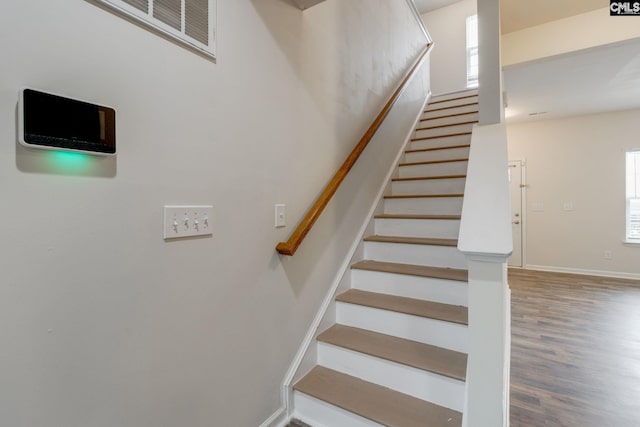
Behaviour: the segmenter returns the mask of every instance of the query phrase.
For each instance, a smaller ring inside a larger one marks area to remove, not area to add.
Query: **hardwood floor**
[[[626,280],[510,269],[509,278],[512,294],[511,421],[511,427],[536,427],[540,426],[613,427],[640,426],[640,282]]]

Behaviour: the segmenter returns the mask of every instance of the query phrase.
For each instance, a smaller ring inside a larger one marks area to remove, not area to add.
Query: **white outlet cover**
[[[164,231],[163,236],[165,240],[176,239],[200,236],[210,236],[213,232],[213,206],[209,205],[185,205],[181,206],[173,205],[171,206],[164,206]]]

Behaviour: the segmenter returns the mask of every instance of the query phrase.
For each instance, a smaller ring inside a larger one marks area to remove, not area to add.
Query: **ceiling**
[[[535,2],[523,0],[500,0],[501,16],[501,31],[503,34],[545,23],[601,8],[607,7],[609,3],[605,0],[536,0]],[[426,13],[455,3],[461,0],[414,0],[417,7],[421,14]]]
[[[452,4],[462,0],[414,0],[416,6],[421,14],[423,14]]]
[[[505,67],[502,72],[507,105],[506,122],[528,121],[636,108],[640,108],[640,38]],[[609,6],[607,0],[538,0],[534,2],[523,0],[501,0],[501,21],[503,34]],[[415,0],[417,6],[422,13],[455,3],[461,0]]]
[[[531,62],[505,67],[503,77],[507,104],[506,117],[508,122],[524,121],[629,109],[640,108],[640,39],[633,39],[622,42],[579,51]]]
[[[519,0],[500,0],[501,30],[502,34],[504,34],[515,31],[583,13],[609,6],[609,2],[605,0],[537,0],[533,1]]]

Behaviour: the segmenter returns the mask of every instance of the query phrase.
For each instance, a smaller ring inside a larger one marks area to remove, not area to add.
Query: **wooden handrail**
[[[279,242],[275,249],[281,254],[290,256],[294,255],[298,248],[333,196],[363,151],[371,140],[378,129],[406,87],[408,83],[424,61],[433,44],[428,42],[412,66],[406,73],[396,90],[367,130],[355,147],[327,185],[286,242]]]

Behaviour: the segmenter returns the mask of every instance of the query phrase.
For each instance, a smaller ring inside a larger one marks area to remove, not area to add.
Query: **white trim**
[[[328,291],[291,364],[285,376],[282,386],[281,394],[283,405],[282,409],[286,410],[287,418],[293,415],[292,409],[293,405],[293,395],[291,387],[293,379],[301,364],[310,346],[315,339],[317,330],[329,307],[335,298],[335,294],[344,276],[349,270],[352,260],[373,217],[385,191],[410,140],[425,107],[431,97],[431,92],[429,91],[422,106],[418,111],[415,121],[407,133],[404,144],[400,147],[399,151],[389,170],[373,203],[366,218],[361,227],[353,244],[349,250],[334,279],[331,286]]]
[[[502,253],[494,253],[478,252],[478,253],[459,250],[463,252],[468,262],[469,261],[475,261],[493,263],[506,263],[508,258],[510,257],[511,253],[506,254]]]
[[[533,265],[527,264],[525,269],[549,272],[565,273],[574,274],[616,278],[636,280],[640,280],[640,274],[636,273],[617,272],[613,271],[597,270],[584,269],[572,268],[549,266]]]
[[[527,209],[527,199],[526,168],[526,157],[521,159],[517,159],[509,160],[509,164],[516,162],[520,162],[520,180],[521,186],[520,190],[521,202],[520,210],[521,232],[521,267],[514,266],[514,268],[522,268],[522,266],[526,265],[526,245],[527,241],[526,237]]]
[[[277,411],[272,414],[269,418],[262,423],[259,427],[284,427],[290,422],[290,418],[286,416],[286,409],[281,406]]]
[[[522,199],[521,200],[522,208],[521,212],[522,230],[522,240],[521,244],[522,248],[522,265],[526,265],[527,259],[527,229],[526,225],[528,221],[527,207],[528,205],[527,197],[528,191],[527,192],[528,187],[526,171],[527,165],[526,159],[524,156],[521,160],[521,184],[525,187],[522,187],[521,195]]]

